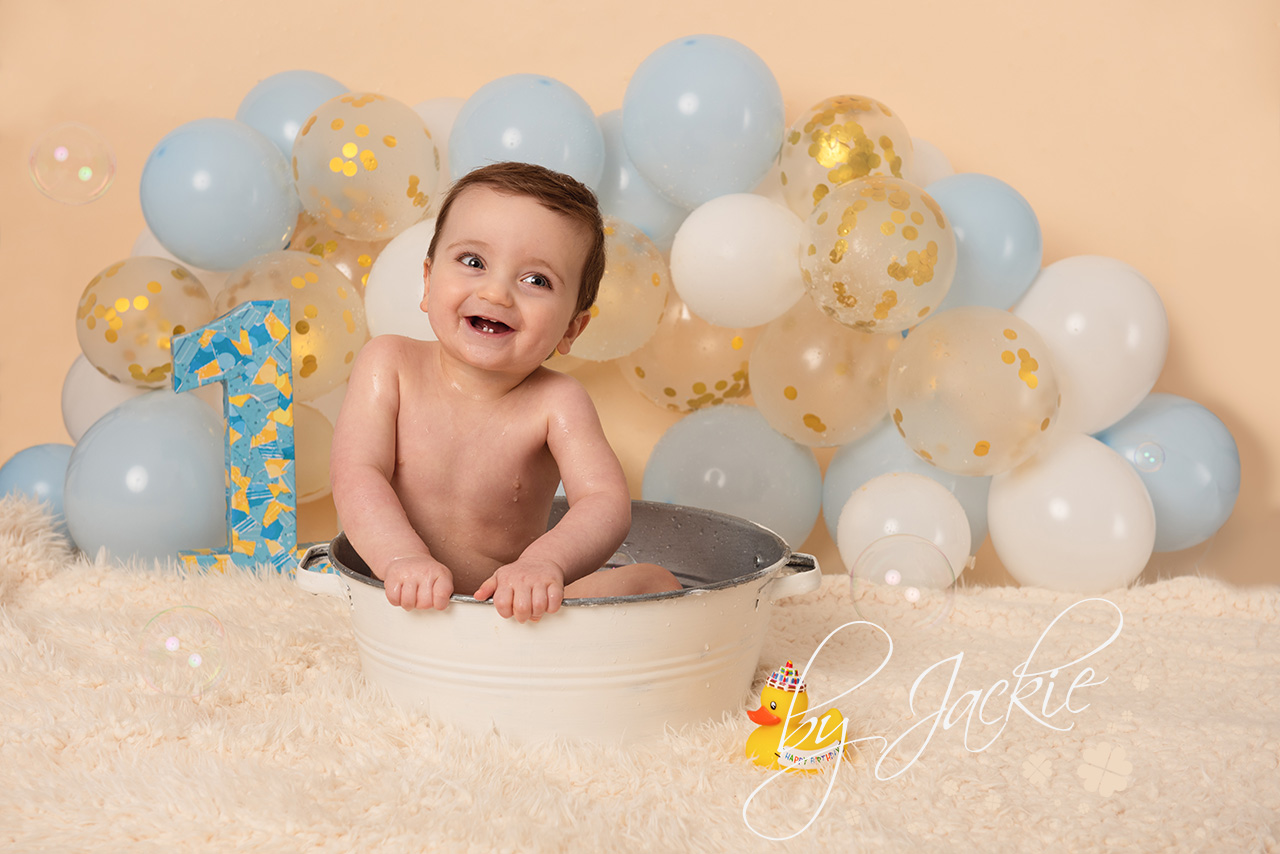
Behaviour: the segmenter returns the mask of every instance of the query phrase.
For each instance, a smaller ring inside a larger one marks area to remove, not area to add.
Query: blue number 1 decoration
[[[199,329],[173,337],[173,389],[180,393],[214,382],[224,383],[228,548],[182,551],[179,556],[187,567],[225,571],[229,563],[246,568],[270,562],[281,573],[292,570],[296,562],[297,531],[291,370],[290,305],[288,300],[258,300],[242,303],[215,321]]]

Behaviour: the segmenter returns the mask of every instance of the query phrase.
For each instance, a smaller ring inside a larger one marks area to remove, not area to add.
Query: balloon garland
[[[778,83],[758,55],[731,38],[703,35],[674,40],[643,60],[626,88],[622,109],[596,117],[570,86],[541,75],[514,75],[489,82],[468,99],[439,98],[412,107],[380,93],[357,92],[316,71],[282,71],[253,87],[232,119],[207,117],[166,134],[147,159],[139,189],[147,228],[131,256],[110,264],[85,287],[75,318],[82,352],[64,387],[64,418],[77,444],[69,453],[28,448],[0,468],[0,486],[51,501],[81,546],[152,557],[217,544],[227,503],[265,496],[266,481],[166,492],[159,466],[183,460],[199,483],[222,481],[215,422],[169,388],[175,344],[216,333],[262,371],[248,335],[219,325],[236,309],[256,318],[264,346],[292,340],[292,372],[265,379],[282,397],[276,417],[299,471],[272,482],[270,505],[234,507],[276,538],[239,544],[256,560],[296,545],[273,519],[326,492],[327,400],[340,395],[356,353],[372,333],[433,337],[418,307],[421,257],[434,229],[434,209],[449,180],[494,159],[526,160],[567,172],[596,189],[608,224],[608,267],[592,324],[573,355],[617,364],[623,379],[659,406],[688,415],[659,440],[644,474],[644,497],[736,513],[776,528],[798,546],[822,512],[849,569],[879,539],[903,534],[932,542],[958,573],[988,533],[1007,570],[1021,583],[1092,593],[1133,582],[1154,551],[1188,548],[1213,536],[1230,514],[1239,491],[1240,459],[1230,431],[1200,404],[1151,392],[1168,350],[1168,323],[1158,294],[1139,272],[1119,260],[1081,255],[1042,267],[1043,240],[1034,211],[1016,190],[993,176],[954,173],[936,146],[910,137],[905,119],[871,96],[833,93],[786,126]],[[821,479],[812,448],[840,447]],[[129,522],[158,501],[165,509],[148,524]],[[227,400],[226,417],[244,417],[243,400]],[[129,488],[111,491],[119,467]],[[184,385],[203,384],[190,364]]]

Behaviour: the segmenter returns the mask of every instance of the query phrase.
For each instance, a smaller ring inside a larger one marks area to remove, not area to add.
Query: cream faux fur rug
[[[1280,833],[1280,592],[1184,578],[1114,593],[1070,609],[1039,646],[1026,675],[1056,667],[1049,699],[1025,679],[1011,709],[1009,684],[1051,622],[1080,598],[1033,589],[960,589],[949,620],[932,631],[906,631],[903,614],[882,606],[894,653],[881,672],[836,703],[850,722],[848,738],[870,738],[837,772],[774,778],[741,755],[753,726],[744,713],[648,744],[611,748],[559,742],[520,747],[496,736],[473,738],[397,710],[361,678],[346,607],[337,599],[300,593],[286,577],[239,574],[205,576],[73,559],[30,502],[0,501],[0,850],[19,852],[135,851],[724,851],[1200,851],[1277,850]],[[226,678],[198,703],[155,694],[143,681],[137,634],[154,614],[175,605],[196,605],[215,613],[227,629]],[[755,685],[789,657],[801,667],[824,637],[856,616],[845,578],[827,577],[820,591],[777,605]],[[854,687],[884,660],[885,638],[867,626],[837,632],[808,671],[814,701]],[[985,707],[970,708],[993,685]],[[881,763],[884,747],[905,734]]]

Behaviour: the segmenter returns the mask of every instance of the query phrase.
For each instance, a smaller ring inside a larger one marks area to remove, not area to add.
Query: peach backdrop
[[[132,0],[117,4],[0,2],[0,461],[31,444],[68,441],[58,403],[64,374],[79,352],[72,319],[83,287],[101,268],[126,256],[144,224],[136,191],[148,152],[163,135],[183,122],[206,116],[233,116],[240,99],[259,80],[278,71],[305,67],[412,104],[436,96],[466,96],[494,77],[520,72],[546,73],[577,89],[599,113],[619,107],[631,71],[651,50],[678,36],[706,31],[739,39],[763,57],[779,80],[790,118],[827,95],[868,94],[894,107],[913,134],[940,146],[958,171],[987,172],[1016,187],[1036,209],[1045,236],[1045,264],[1073,254],[1107,254],[1133,264],[1153,282],[1165,302],[1172,330],[1168,362],[1156,388],[1198,400],[1225,421],[1239,444],[1245,474],[1235,514],[1208,545],[1154,558],[1144,577],[1198,572],[1239,582],[1280,582],[1280,456],[1272,439],[1280,413],[1273,353],[1280,295],[1273,253],[1280,233],[1280,12],[1274,2],[1240,0],[1208,6],[1149,0],[1083,0],[1068,4],[931,0],[905,4],[790,4],[749,0],[638,4],[495,0],[483,4],[386,1],[373,3]],[[104,197],[83,207],[64,206],[41,195],[27,176],[26,155],[42,131],[67,120],[94,126],[114,147],[119,165],[114,185]],[[637,495],[646,454],[674,417],[645,402],[604,365],[579,374],[592,390]],[[325,538],[334,522],[331,507],[306,506],[301,517],[303,538]],[[1010,583],[988,542],[970,582]],[[820,520],[806,545],[831,571],[841,564]]]

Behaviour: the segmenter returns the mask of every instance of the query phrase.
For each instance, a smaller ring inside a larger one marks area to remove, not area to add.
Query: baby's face
[[[424,272],[425,291],[422,306],[441,345],[452,355],[476,367],[510,373],[531,373],[556,349],[565,352],[587,322],[588,312],[574,313],[589,242],[583,228],[561,214],[550,211],[529,197],[508,194],[480,185],[467,190],[454,200],[443,232],[439,236],[434,260],[427,263]]]

